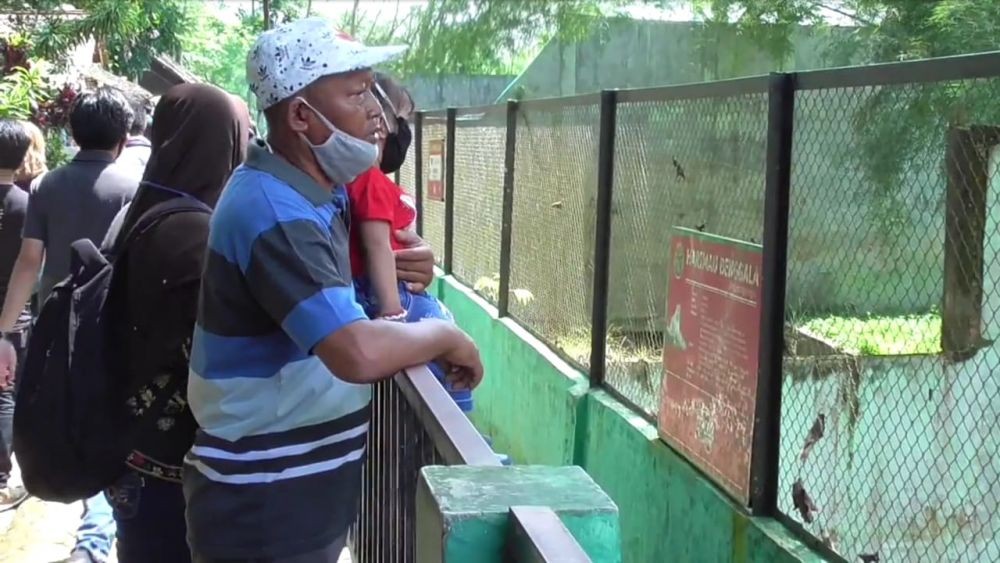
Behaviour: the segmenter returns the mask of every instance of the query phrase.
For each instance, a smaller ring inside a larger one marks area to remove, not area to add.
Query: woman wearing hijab
[[[202,265],[208,238],[210,214],[203,212],[180,212],[167,216],[130,241],[117,262],[123,269],[122,285],[116,286],[111,314],[116,328],[111,338],[118,362],[116,372],[122,375],[127,412],[137,420],[149,421],[128,459],[126,474],[107,491],[117,525],[118,559],[121,563],[184,563],[191,560],[187,544],[181,476],[182,459],[193,443],[197,426],[185,399],[191,338],[196,319]],[[223,91],[209,85],[187,84],[171,88],[155,107],[151,136],[152,152],[138,192],[112,240],[125,236],[142,215],[158,204],[174,198],[192,198],[213,209],[230,174],[244,159],[249,130],[248,113]],[[160,413],[146,413],[156,404]]]

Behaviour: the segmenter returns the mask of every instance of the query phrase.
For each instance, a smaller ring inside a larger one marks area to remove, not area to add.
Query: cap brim
[[[390,46],[385,46],[367,47],[362,51],[357,58],[355,68],[359,69],[364,68],[370,68],[399,58],[409,47],[405,45],[394,45]]]

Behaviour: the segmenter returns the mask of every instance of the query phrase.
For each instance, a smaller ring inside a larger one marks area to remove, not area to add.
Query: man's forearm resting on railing
[[[449,377],[453,378],[456,386],[472,389],[482,380],[483,369],[476,346],[469,337],[452,323],[431,319],[416,323],[406,324],[389,321],[365,320],[352,323],[327,336],[315,347],[315,353],[330,370],[346,381],[359,384],[370,383],[391,377],[405,368],[437,360],[451,367]]]

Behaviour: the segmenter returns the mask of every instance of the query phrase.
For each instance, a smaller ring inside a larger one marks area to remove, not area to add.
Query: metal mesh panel
[[[609,291],[609,329],[606,360],[606,383],[647,413],[657,414],[662,370],[663,329],[665,324],[671,229],[677,226],[759,243],[762,231],[767,120],[767,94],[748,94],[734,97],[621,103],[617,111]]]
[[[506,140],[506,117],[504,111],[495,111],[487,115],[459,117],[456,123],[454,222],[453,271],[458,278],[495,304],[499,287],[499,269],[504,163]]]
[[[597,105],[582,105],[536,109],[528,102],[519,111],[515,160],[511,259],[510,308],[512,316],[583,367],[589,363],[594,228],[596,197],[597,152],[599,111]]]
[[[409,194],[415,194],[415,158],[415,147],[411,145],[403,164],[399,172],[400,184]]]
[[[439,263],[443,257],[445,244],[444,242],[445,202],[430,199],[429,195],[428,184],[431,168],[429,164],[430,152],[430,146],[432,141],[446,142],[446,127],[444,117],[436,118],[425,116],[423,121],[422,144],[422,175],[422,206],[423,216],[422,221],[423,231],[422,236],[435,250],[435,256]],[[444,168],[442,167],[442,182],[444,179]],[[449,186],[445,186],[445,191],[452,188]],[[444,158],[450,158],[449,154]]]
[[[781,510],[850,560],[878,553],[882,562],[1000,561],[1000,377],[1000,350],[992,343],[1000,332],[1000,177],[996,172],[1000,79],[864,88],[844,88],[797,92],[792,172],[779,506]]]

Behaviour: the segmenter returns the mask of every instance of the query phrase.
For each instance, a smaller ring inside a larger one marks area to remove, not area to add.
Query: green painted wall
[[[508,319],[497,319],[495,309],[464,287],[449,278],[437,281],[435,290],[459,323],[480,345],[488,375],[476,393],[476,410],[472,417],[481,430],[493,436],[496,449],[511,454],[517,463],[581,465],[611,497],[620,509],[624,562],[647,563],[672,561],[776,563],[823,560],[793,538],[785,528],[771,520],[750,518],[685,460],[657,439],[656,429],[599,390],[589,390],[587,380]]]

